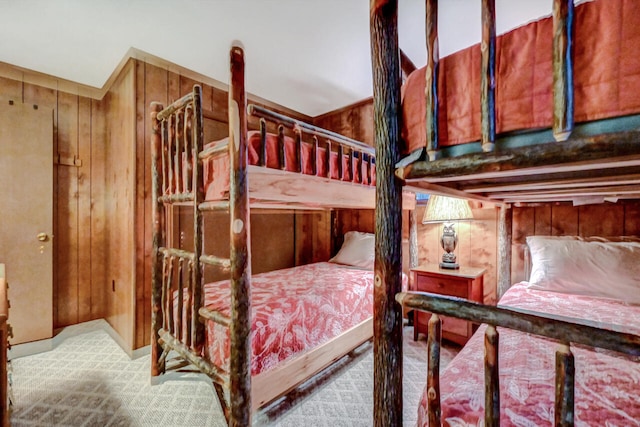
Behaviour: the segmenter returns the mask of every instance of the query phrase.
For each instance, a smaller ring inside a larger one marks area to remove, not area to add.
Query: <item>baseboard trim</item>
[[[105,319],[98,319],[62,328],[56,331],[53,338],[13,345],[8,353],[9,359],[11,359],[28,356],[52,350],[58,346],[68,338],[81,334],[101,330],[106,332],[132,360],[140,358],[150,354],[150,345],[135,350],[127,349],[126,344],[122,338]]]

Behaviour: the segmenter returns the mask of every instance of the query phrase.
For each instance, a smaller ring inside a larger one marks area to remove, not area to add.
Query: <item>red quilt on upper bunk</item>
[[[638,52],[640,44],[640,2],[636,0],[597,0],[578,5],[575,9],[574,91],[575,101],[575,122],[582,122],[631,114],[640,112],[640,56]],[[552,51],[553,23],[550,17],[527,24],[496,38],[496,133],[527,129],[550,128],[552,124]],[[480,48],[478,44],[440,59],[438,84],[439,128],[439,146],[448,146],[480,140]],[[402,135],[404,142],[403,152],[407,153],[425,146],[425,67],[410,74],[403,88],[403,114]]]
[[[271,368],[283,361],[328,341],[373,316],[373,271],[333,263],[323,262],[259,274],[252,276],[251,289],[252,347],[251,370],[253,376]],[[209,360],[228,369],[229,347],[229,329],[212,322],[208,322],[206,355]],[[205,306],[229,314],[229,280],[206,284],[205,289]]]
[[[553,425],[555,389],[555,352],[559,343],[499,327],[499,355],[501,418],[500,426],[532,426]],[[640,358],[629,357],[602,349],[594,350],[572,345],[571,349],[575,358],[575,426],[640,426]],[[575,318],[588,319],[624,332],[640,334],[640,306],[628,304],[619,300],[530,289],[524,281],[510,288],[501,299],[499,305]],[[440,376],[443,425],[456,426],[484,426],[484,324]],[[426,395],[424,392],[418,411],[418,426],[428,426]]]
[[[228,197],[230,177],[229,172],[229,157],[228,155],[211,158],[204,161],[204,174],[205,196],[206,200],[216,200]],[[339,176],[338,153],[332,150],[329,164],[327,165],[325,147],[318,147],[314,160],[311,144],[301,142],[301,155],[302,173],[308,175],[314,175],[314,161],[316,168],[316,175],[338,180]],[[343,181],[375,186],[375,163],[372,162],[370,172],[368,161],[362,161],[354,156],[352,159],[353,175],[349,166],[349,157],[344,155],[342,161]],[[266,143],[266,167],[274,169],[281,169],[277,135],[267,132]],[[259,131],[249,131],[247,136],[248,154],[248,161],[250,165],[257,165],[259,161],[261,135]],[[298,172],[296,143],[293,138],[285,136],[285,165],[284,170],[292,172]],[[208,143],[205,148],[227,142],[228,138]]]

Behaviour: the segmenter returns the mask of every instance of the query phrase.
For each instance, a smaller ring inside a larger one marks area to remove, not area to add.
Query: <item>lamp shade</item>
[[[470,220],[474,218],[470,207],[468,201],[461,199],[435,195],[431,195],[428,201],[422,221],[423,223],[452,221],[463,220]]]

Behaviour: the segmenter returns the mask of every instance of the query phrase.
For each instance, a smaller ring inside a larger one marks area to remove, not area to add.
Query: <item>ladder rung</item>
[[[230,205],[229,201],[213,201],[209,202],[204,202],[199,205],[199,209],[202,211],[228,211]]]
[[[224,143],[220,143],[213,146],[205,149],[199,153],[198,157],[202,160],[223,154],[228,154],[228,142]]]
[[[195,254],[192,252],[182,250],[173,248],[168,248],[162,247],[158,250],[166,257],[171,256],[186,259],[193,261],[195,260]]]
[[[218,257],[210,255],[200,255],[200,262],[210,265],[220,267],[224,270],[230,269],[231,263],[230,259]]]
[[[193,193],[178,193],[180,194],[176,194],[161,196],[157,199],[163,203],[172,203],[189,202],[194,200],[194,196]]]
[[[211,320],[225,327],[229,327],[231,323],[230,317],[216,310],[212,310],[205,307],[201,307],[198,312],[200,316],[208,320]]]

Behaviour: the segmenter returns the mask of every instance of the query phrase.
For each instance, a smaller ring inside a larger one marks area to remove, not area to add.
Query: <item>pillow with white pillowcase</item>
[[[640,242],[627,239],[620,241],[604,238],[589,238],[577,239],[542,236],[528,236],[527,241],[531,255],[532,269],[528,285],[533,288],[573,294],[605,297],[640,304]]]
[[[330,262],[354,266],[363,268],[373,270],[374,266],[375,246],[375,234],[356,231],[350,231],[345,234],[343,243],[337,254],[328,261]]]

